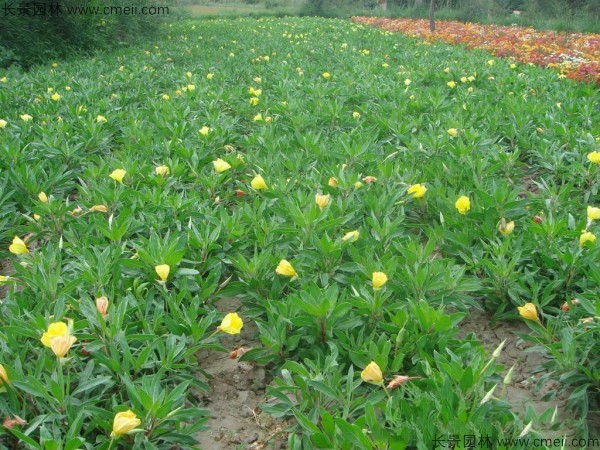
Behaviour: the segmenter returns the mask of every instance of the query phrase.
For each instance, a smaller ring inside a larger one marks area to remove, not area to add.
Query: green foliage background
[[[11,65],[18,65],[26,68],[53,58],[64,58],[76,52],[89,52],[146,39],[157,33],[162,18],[158,15],[123,15],[67,14],[68,8],[85,6],[89,7],[132,6],[116,0],[104,1],[92,0],[88,2],[82,2],[78,0],[64,0],[40,3],[46,7],[46,15],[25,15],[19,12],[33,4],[25,0],[18,0],[4,4],[11,9],[1,10],[0,43],[0,67],[7,67]],[[148,0],[140,0],[134,3],[139,8],[146,6],[155,6],[156,2]],[[61,14],[51,14],[48,9],[52,5],[60,5]]]

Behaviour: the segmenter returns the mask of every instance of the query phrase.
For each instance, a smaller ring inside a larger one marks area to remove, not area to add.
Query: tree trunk
[[[387,0],[380,0],[379,3],[383,11],[387,11]]]
[[[435,31],[435,21],[434,17],[435,5],[435,0],[430,0],[429,18],[430,26],[430,31],[433,32]]]

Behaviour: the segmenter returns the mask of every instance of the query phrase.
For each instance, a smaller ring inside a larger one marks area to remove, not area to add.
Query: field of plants
[[[597,438],[600,379],[600,241],[600,95],[594,83],[577,83],[556,71],[438,42],[427,42],[350,21],[307,18],[185,21],[170,25],[165,38],[143,46],[49,64],[25,72],[15,68],[0,74],[0,426],[1,449],[197,449],[216,403],[230,403],[234,411],[246,407],[239,398],[211,398],[211,366],[221,359],[262,368],[271,375],[260,410],[281,424],[280,437],[289,449],[559,448],[533,438]],[[539,385],[551,379],[557,386],[544,396],[567,398],[564,410],[516,408],[508,397],[517,368],[502,364],[503,344],[487,350],[478,333],[488,322],[527,325],[519,337],[520,363],[535,353],[542,361],[527,377],[533,398]],[[228,448],[269,448],[269,442],[232,443]],[[466,333],[463,325],[476,315],[483,321]]]

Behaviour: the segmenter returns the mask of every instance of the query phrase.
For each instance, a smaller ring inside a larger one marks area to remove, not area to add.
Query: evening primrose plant
[[[533,304],[541,322],[531,322],[532,338],[548,355],[547,371],[572,389],[580,423],[595,406],[597,381],[593,365],[597,328],[599,232],[598,90],[557,77],[556,73],[496,58],[439,43],[424,43],[347,21],[304,18],[173,22],[162,41],[24,70],[12,69],[0,85],[0,411],[12,426],[0,428],[0,446],[40,448],[195,448],[210,412],[202,397],[209,387],[196,359],[199,349],[230,351],[221,342],[226,333],[247,336],[257,324],[256,343],[240,359],[268,366],[276,377],[262,410],[289,420],[289,448],[376,448],[431,447],[436,432],[512,437],[548,425],[547,415],[516,411],[506,400],[506,371],[472,334],[459,341],[455,335],[472,308],[488,309],[499,320],[520,318],[517,307]],[[238,311],[220,312],[220,300],[235,297],[242,303]],[[40,340],[57,322],[63,325],[48,348]],[[359,375],[371,366],[367,382]]]

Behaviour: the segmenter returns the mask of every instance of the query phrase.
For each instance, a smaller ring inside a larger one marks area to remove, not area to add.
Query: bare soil
[[[240,362],[236,359],[231,359],[229,355],[211,350],[199,353],[200,368],[212,377],[208,381],[211,391],[204,397],[205,405],[212,413],[208,422],[210,429],[198,435],[199,448],[205,450],[220,450],[243,449],[253,450],[270,449],[277,450],[285,447],[287,436],[284,431],[288,424],[274,419],[269,415],[261,411],[258,405],[262,402],[266,387],[273,378],[264,368],[251,362]],[[247,321],[239,335],[221,337],[222,345],[232,350],[242,347],[248,349],[258,345],[258,330],[254,324]],[[236,299],[224,299],[216,305],[221,312],[231,312],[240,308],[240,302]]]

